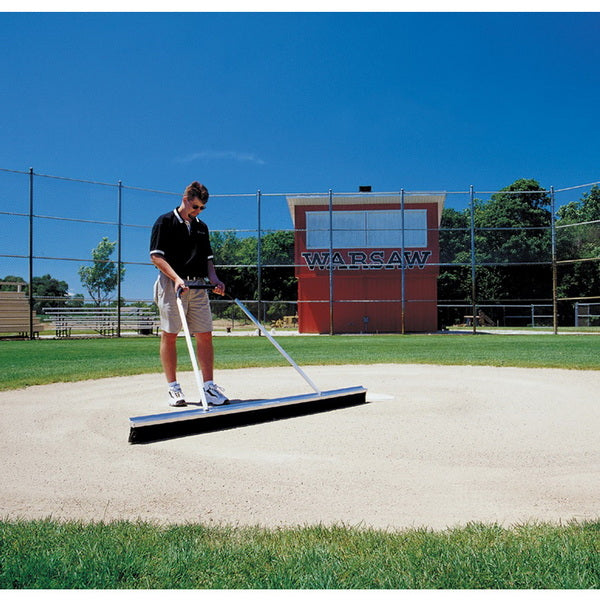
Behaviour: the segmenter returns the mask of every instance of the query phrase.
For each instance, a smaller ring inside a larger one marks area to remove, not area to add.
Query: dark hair
[[[194,181],[185,188],[184,195],[188,200],[192,198],[196,198],[203,203],[207,202],[209,197],[209,193],[206,187],[200,183],[196,181]]]

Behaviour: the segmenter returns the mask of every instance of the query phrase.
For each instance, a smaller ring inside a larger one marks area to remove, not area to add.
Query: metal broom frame
[[[317,386],[280,345],[266,329],[247,308],[241,301],[226,294],[226,296],[232,300],[260,330],[281,354],[319,396],[323,394]],[[190,283],[187,287],[195,289],[214,289],[216,286],[212,284],[202,283]],[[191,348],[191,341],[188,341],[188,344]],[[183,315],[183,306],[180,309]],[[204,395],[203,389],[202,394]]]
[[[201,398],[203,408],[134,417],[130,418],[129,443],[142,443],[154,440],[234,427],[246,424],[263,422],[277,418],[306,414],[350,406],[366,402],[366,388],[358,386],[334,390],[320,391],[312,381],[271,336],[248,309],[238,300],[224,294],[238,306],[313,389],[313,393],[266,400],[242,402],[232,405],[221,405],[209,408],[204,391],[204,383],[199,369],[181,297],[181,289],[176,294],[178,308]],[[193,288],[213,289],[217,286],[205,283],[188,282],[186,287]]]

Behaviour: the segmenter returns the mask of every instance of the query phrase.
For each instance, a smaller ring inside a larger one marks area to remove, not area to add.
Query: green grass
[[[421,529],[393,532],[335,526],[319,526],[271,530],[253,527],[238,528],[195,525],[161,527],[142,522],[86,523],[45,521],[0,521],[0,588],[55,589],[174,589],[178,588],[247,589],[578,589],[600,588],[600,521],[558,526],[531,524],[505,529],[495,525],[473,524],[440,532]]]
[[[425,364],[510,366],[536,368],[600,369],[600,337],[588,335],[471,335],[441,334],[437,335],[326,336],[289,337],[279,338],[280,343],[299,365],[338,364],[418,363]],[[161,372],[158,350],[159,338],[131,338],[51,340],[0,340],[0,390],[15,389],[31,385],[157,372]],[[265,337],[215,337],[216,369],[288,365]],[[180,338],[178,347],[182,371],[191,369],[184,340]]]

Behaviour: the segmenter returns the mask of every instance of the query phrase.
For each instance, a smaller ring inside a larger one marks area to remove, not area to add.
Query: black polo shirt
[[[150,244],[150,254],[161,254],[178,275],[183,278],[204,277],[208,275],[208,260],[213,258],[213,253],[210,243],[208,226],[198,218],[192,219],[189,231],[187,224],[176,209],[170,212],[159,216],[153,226]]]

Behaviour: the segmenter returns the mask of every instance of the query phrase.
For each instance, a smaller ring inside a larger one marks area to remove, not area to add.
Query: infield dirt
[[[194,522],[277,527],[314,524],[339,524],[392,529],[415,527],[442,529],[474,521],[507,525],[535,521],[562,522],[600,518],[600,371],[411,365],[309,366],[305,371],[324,390],[363,384],[368,390],[366,404],[334,411],[142,445],[128,445],[129,417],[169,411],[162,374],[145,375],[40,386],[0,393],[1,502],[3,518],[51,518],[86,521],[145,520],[160,523]],[[292,368],[217,370],[216,380],[231,398],[272,398],[312,391]],[[179,374],[188,398],[195,396],[193,373]]]

